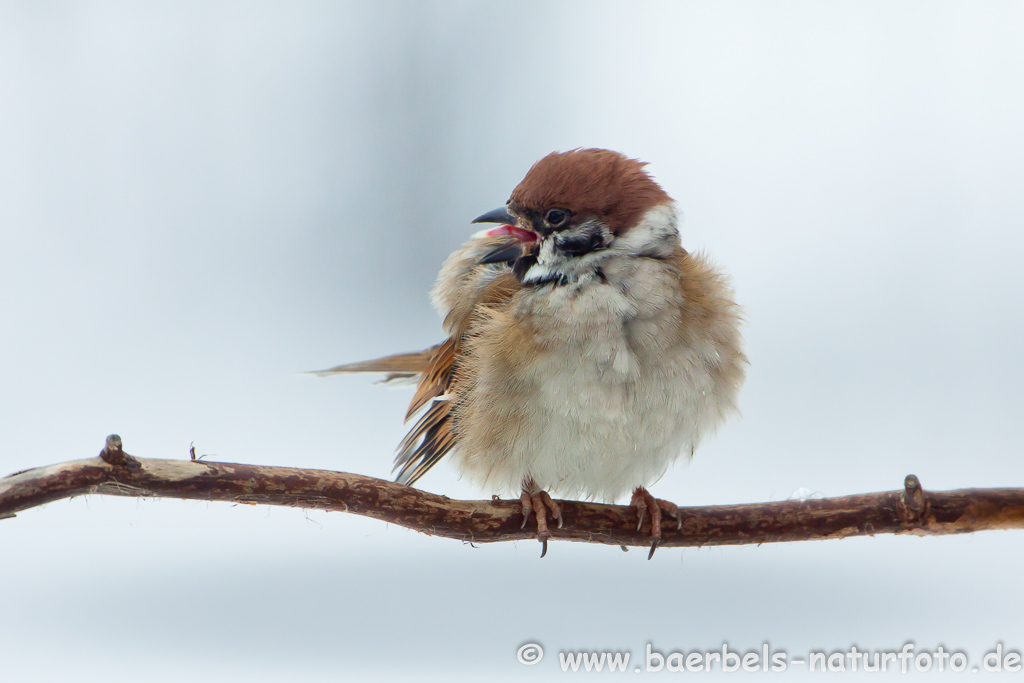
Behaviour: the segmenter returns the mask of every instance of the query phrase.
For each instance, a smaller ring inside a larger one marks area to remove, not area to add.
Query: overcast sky
[[[324,468],[388,478],[410,391],[374,386],[368,376],[315,380],[299,372],[435,344],[441,327],[426,295],[444,258],[473,231],[469,219],[502,203],[533,161],[551,151],[599,145],[643,159],[684,212],[683,245],[708,252],[731,276],[744,311],[750,369],[739,417],[651,489],[657,496],[692,505],[782,500],[802,487],[824,496],[896,489],[911,472],[929,489],[1023,486],[1024,274],[1024,4],[1009,2],[517,2],[312,2],[2,3],[0,15],[0,474],[98,453],[108,433],[121,434],[127,451],[144,457],[187,458],[189,443],[216,460]],[[588,649],[687,651],[699,649],[822,651],[943,647],[967,652],[974,667],[994,645],[1023,649],[1022,532],[989,532],[950,538],[883,537],[749,547],[621,553],[617,548],[554,542],[542,562],[535,541],[472,547],[345,514],[192,502],[89,497],[57,502],[0,523],[0,677],[14,681],[338,680],[355,671],[381,680],[558,679],[557,651]],[[485,498],[444,463],[419,482],[424,489],[460,498]],[[540,642],[548,656],[527,670],[515,660],[518,647]]]

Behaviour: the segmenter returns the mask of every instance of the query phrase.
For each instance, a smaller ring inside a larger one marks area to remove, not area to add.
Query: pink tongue
[[[486,236],[497,236],[510,235],[523,242],[530,242],[538,240],[538,235],[532,231],[523,229],[509,224],[504,224],[486,231]]]

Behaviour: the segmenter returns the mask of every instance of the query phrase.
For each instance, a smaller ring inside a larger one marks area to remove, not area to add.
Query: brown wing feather
[[[445,395],[451,386],[460,355],[462,340],[470,326],[472,318],[489,308],[506,304],[520,287],[517,279],[510,274],[493,279],[482,291],[476,292],[475,305],[462,319],[451,321],[452,337],[436,347],[428,368],[423,374],[407,415],[407,419],[431,401],[430,408],[423,414],[400,444],[395,458],[396,482],[411,485],[424,474],[454,447],[457,439],[450,401]]]
[[[427,365],[423,372],[415,393],[408,409],[405,419],[408,420],[430,400],[444,394],[450,381],[456,358],[456,344],[452,339],[448,339],[432,348],[433,352]]]
[[[412,484],[443,457],[451,449],[454,444],[450,411],[450,402],[446,400],[434,400],[431,406],[400,444],[395,459],[394,470],[398,470],[396,481],[403,484]]]

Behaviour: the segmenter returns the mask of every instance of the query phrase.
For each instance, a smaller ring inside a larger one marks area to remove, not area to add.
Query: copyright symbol
[[[520,663],[526,665],[533,665],[539,662],[544,657],[544,652],[540,644],[532,643],[527,643],[520,647],[517,652],[517,658]]]

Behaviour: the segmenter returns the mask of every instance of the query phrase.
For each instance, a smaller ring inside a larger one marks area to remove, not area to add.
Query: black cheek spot
[[[599,249],[603,247],[603,239],[600,233],[596,232],[590,232],[582,235],[566,236],[561,236],[556,239],[556,247],[563,253],[572,256],[578,257]]]

